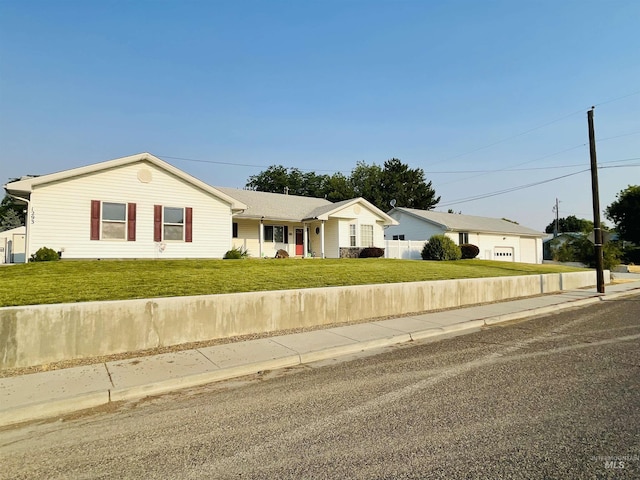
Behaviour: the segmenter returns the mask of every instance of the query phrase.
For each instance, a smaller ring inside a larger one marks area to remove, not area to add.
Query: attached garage
[[[393,251],[398,252],[399,258],[405,258],[399,244],[403,242],[411,244],[418,242],[426,242],[432,235],[443,234],[449,237],[457,244],[469,243],[478,246],[480,253],[477,258],[509,262],[542,263],[542,240],[546,234],[503,219],[492,218],[396,207],[387,213],[400,223],[396,226],[389,226],[385,232],[385,239],[395,247]]]

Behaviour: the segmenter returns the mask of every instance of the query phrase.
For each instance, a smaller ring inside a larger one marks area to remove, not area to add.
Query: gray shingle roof
[[[504,220],[495,218],[474,216],[405,208],[395,208],[394,210],[401,211],[422,219],[443,226],[446,230],[485,233],[513,234],[544,237],[545,233]],[[393,216],[393,209],[389,214]]]
[[[313,213],[319,209],[325,209],[325,211],[333,210],[337,205],[325,199],[256,191],[238,189],[226,187],[215,187],[216,189],[237,200],[247,205],[247,209],[242,213],[235,216],[239,218],[262,218],[273,220],[296,221],[317,216]]]

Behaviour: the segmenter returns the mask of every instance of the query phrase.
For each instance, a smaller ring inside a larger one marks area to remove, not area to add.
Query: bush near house
[[[35,252],[37,253],[32,254],[30,258],[30,262],[38,262],[55,261],[59,260],[59,256],[57,252],[50,248],[42,247]]]
[[[460,247],[454,243],[455,242],[445,235],[433,235],[424,246],[421,253],[423,260],[436,260],[440,261],[447,260],[459,260],[462,255]]]
[[[363,248],[359,255],[360,258],[378,258],[384,256],[384,250],[383,248],[373,247],[365,247],[367,248]]]
[[[223,258],[226,259],[241,259],[249,257],[249,253],[247,249],[243,249],[242,247],[233,247],[232,249],[226,252]]]
[[[461,258],[464,259],[472,259],[477,257],[480,251],[478,246],[471,244],[464,244],[460,245],[461,254]]]

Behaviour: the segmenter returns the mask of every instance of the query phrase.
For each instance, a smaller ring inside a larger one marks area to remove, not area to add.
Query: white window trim
[[[127,231],[128,227],[128,205],[126,202],[106,201],[100,201],[100,240],[104,241],[121,242],[126,242],[128,233]],[[104,220],[104,204],[123,205],[124,207],[124,220]],[[120,224],[124,225],[124,234],[122,238],[110,238],[105,235],[104,227],[105,223],[110,224]]]
[[[162,236],[163,242],[170,242],[183,243],[185,242],[186,228],[186,207],[178,207],[166,206],[162,205]],[[165,228],[167,226],[182,226],[182,232],[181,239],[166,239]],[[174,223],[166,221],[166,209],[182,210],[182,223]]]

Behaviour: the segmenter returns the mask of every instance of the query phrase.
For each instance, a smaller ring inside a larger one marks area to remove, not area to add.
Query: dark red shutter
[[[192,242],[192,208],[188,206],[185,210],[185,242]]]
[[[136,203],[128,203],[127,227],[127,241],[136,241]]]
[[[100,240],[100,201],[96,200],[91,200],[91,213],[90,236],[90,240]]]
[[[162,242],[162,205],[154,205],[154,242]]]

